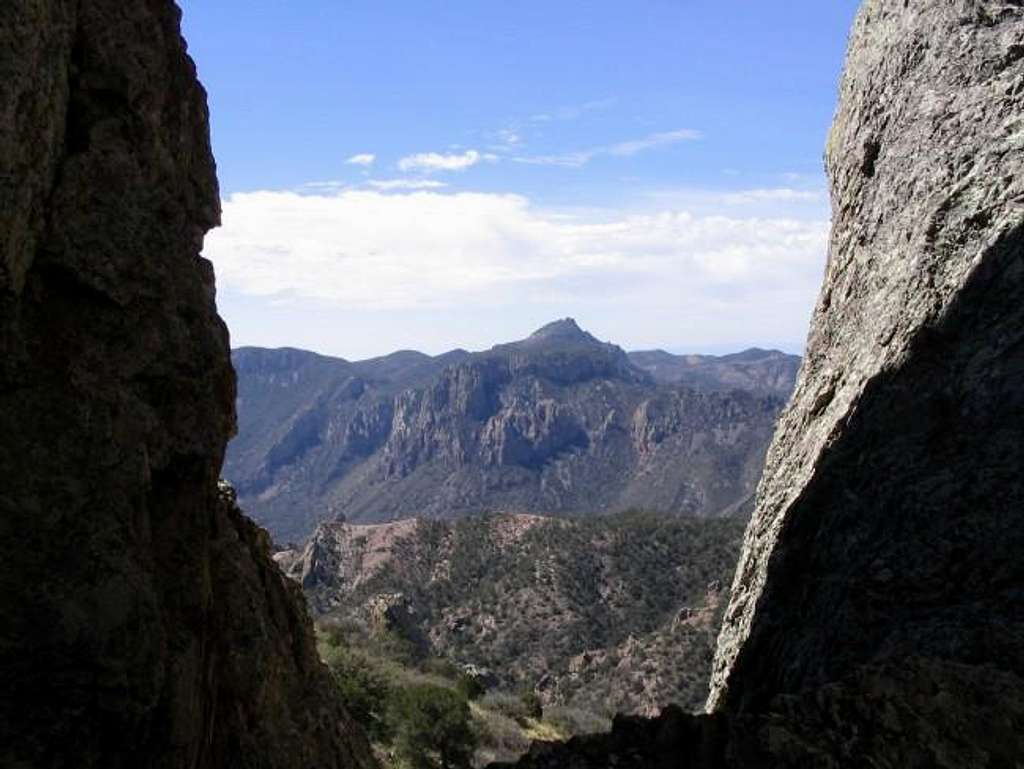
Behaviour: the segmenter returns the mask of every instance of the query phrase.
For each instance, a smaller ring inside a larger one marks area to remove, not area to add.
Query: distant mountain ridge
[[[459,349],[434,357],[410,350],[356,363],[294,349],[241,348],[232,352],[238,379],[239,434],[229,447],[224,473],[239,491],[241,504],[281,542],[305,540],[319,522],[339,517],[366,523],[413,517],[449,518],[487,511],[582,515],[636,507],[680,514],[717,515],[744,508],[754,491],[774,422],[794,380],[800,359],[777,352],[742,353],[736,356],[673,356],[666,352],[628,354],[616,345],[598,340],[568,318],[546,325],[527,338],[475,353]]]
[[[649,373],[658,383],[681,384],[703,390],[717,391],[725,389],[739,389],[772,394],[786,399],[791,393],[799,371],[801,358],[778,351],[751,348],[741,352],[722,356],[700,355],[675,355],[661,350],[628,352],[631,363]]]

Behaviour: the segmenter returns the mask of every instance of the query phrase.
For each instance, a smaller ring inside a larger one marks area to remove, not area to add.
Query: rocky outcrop
[[[0,477],[0,548],[5,555],[0,575],[0,765],[23,767],[348,767],[373,765],[366,742],[334,698],[332,684],[318,661],[301,595],[279,575],[269,556],[269,538],[240,513],[230,490],[217,486],[225,445],[234,428],[234,385],[226,329],[216,314],[212,265],[198,256],[205,232],[219,220],[218,192],[210,150],[205,99],[179,33],[179,11],[171,1],[13,0],[0,7]]]
[[[764,708],[772,698],[836,682],[864,665],[892,664],[912,655],[965,664],[987,664],[1024,677],[1024,482],[1024,213],[1024,7],[1004,2],[904,2],[870,0],[859,12],[826,161],[833,186],[833,229],[825,283],[815,312],[800,383],[774,439],[719,646],[710,707],[738,711]]]
[[[305,540],[320,522],[343,514],[347,520],[367,523],[416,516],[450,518],[490,511],[588,515],[633,507],[677,514],[719,515],[738,511],[748,513],[776,416],[783,404],[768,372],[792,364],[792,357],[771,353],[700,359],[700,386],[657,381],[615,345],[600,342],[568,318],[543,327],[525,339],[473,354],[458,351],[436,358],[406,352],[357,364],[296,351],[240,350],[234,355],[240,374],[240,435],[230,448],[225,473],[237,486],[245,507],[282,542]]]
[[[286,549],[275,553],[274,558],[284,573],[305,588],[314,612],[324,614],[337,607],[348,596],[377,574],[394,556],[396,542],[415,534],[419,522],[415,519],[406,519],[390,524],[368,525],[354,525],[341,521],[321,523],[303,549]]]

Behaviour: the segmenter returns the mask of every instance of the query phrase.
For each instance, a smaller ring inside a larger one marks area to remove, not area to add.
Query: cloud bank
[[[333,194],[298,194],[284,190],[235,194],[224,201],[223,227],[209,234],[204,254],[215,263],[220,287],[233,293],[275,301],[313,302],[354,311],[469,311],[475,308],[577,307],[582,304],[644,323],[644,313],[686,313],[709,327],[730,328],[752,340],[758,335],[743,330],[777,316],[781,328],[804,329],[821,277],[826,247],[827,221],[743,215],[744,209],[724,209],[728,214],[697,214],[684,210],[656,210],[626,213],[592,211],[585,214],[545,212],[520,195],[420,190],[400,193],[349,189]],[[755,191],[750,198],[773,197],[771,192]]]

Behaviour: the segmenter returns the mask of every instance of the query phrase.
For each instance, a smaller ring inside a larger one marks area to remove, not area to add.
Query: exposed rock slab
[[[911,655],[996,667],[1024,677],[1024,401],[1024,60],[1024,10],[1019,3],[868,0],[857,18],[826,161],[833,188],[833,229],[825,283],[815,313],[800,382],[774,439],[720,639],[710,709],[761,710],[775,694],[794,693],[838,680],[864,664],[892,663]]]
[[[205,232],[219,220],[219,201],[204,96],[179,34],[179,10],[170,0],[10,0],[0,5],[0,478],[0,551],[5,555],[0,577],[0,765],[22,767],[343,767],[372,765],[365,740],[338,704],[316,655],[301,595],[279,575],[269,556],[267,536],[240,514],[229,491],[217,486],[226,441],[234,429],[234,382],[225,327],[216,314],[212,265],[198,256]]]

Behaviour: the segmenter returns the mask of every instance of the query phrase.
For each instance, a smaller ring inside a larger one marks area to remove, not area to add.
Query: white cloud
[[[372,187],[381,191],[439,189],[448,186],[444,183],[439,181],[426,179],[393,179],[389,180],[368,180],[367,184]]]
[[[699,140],[702,136],[700,132],[692,129],[680,129],[672,131],[652,134],[639,139],[626,141],[580,151],[548,155],[520,157],[516,158],[517,162],[536,165],[549,165],[575,168],[584,166],[596,157],[603,156],[629,157],[654,148],[668,146],[682,142]]]
[[[771,202],[821,202],[826,199],[824,190],[818,190],[783,188],[768,188],[747,190],[729,193],[723,193],[720,197],[723,203],[727,205],[744,205]]]
[[[361,153],[349,157],[345,162],[350,165],[369,166],[373,165],[376,159],[376,155],[371,153]]]
[[[465,192],[452,194],[424,191],[401,194],[349,189],[334,195],[301,195],[291,192],[237,193],[224,201],[223,227],[209,234],[204,254],[214,262],[221,287],[236,294],[270,299],[287,297],[355,311],[441,309],[460,311],[475,307],[571,306],[582,302],[639,314],[661,308],[702,307],[701,323],[731,328],[774,313],[786,319],[789,328],[803,328],[820,281],[826,246],[827,221],[695,214],[684,210],[655,210],[630,214],[610,212],[558,215],[535,208],[522,196]]]
[[[686,210],[699,216],[707,216],[727,212],[731,216],[752,217],[774,219],[781,217],[806,221],[825,221],[829,216],[829,200],[827,190],[822,186],[810,187],[772,187],[713,191],[688,188],[669,188],[650,190],[645,195],[647,206],[662,209]]]
[[[339,191],[347,188],[351,186],[349,183],[341,180],[326,180],[324,181],[316,181],[303,184],[300,189],[303,190],[308,190],[316,192],[333,191]]]
[[[699,140],[701,136],[700,132],[690,129],[683,129],[653,134],[641,139],[623,142],[612,145],[604,150],[607,154],[618,156],[632,156],[646,150],[674,144],[681,142]]]
[[[461,154],[419,153],[402,158],[397,165],[401,171],[462,171],[479,163],[484,160],[492,161],[497,159],[495,155],[483,154],[471,149]]]

